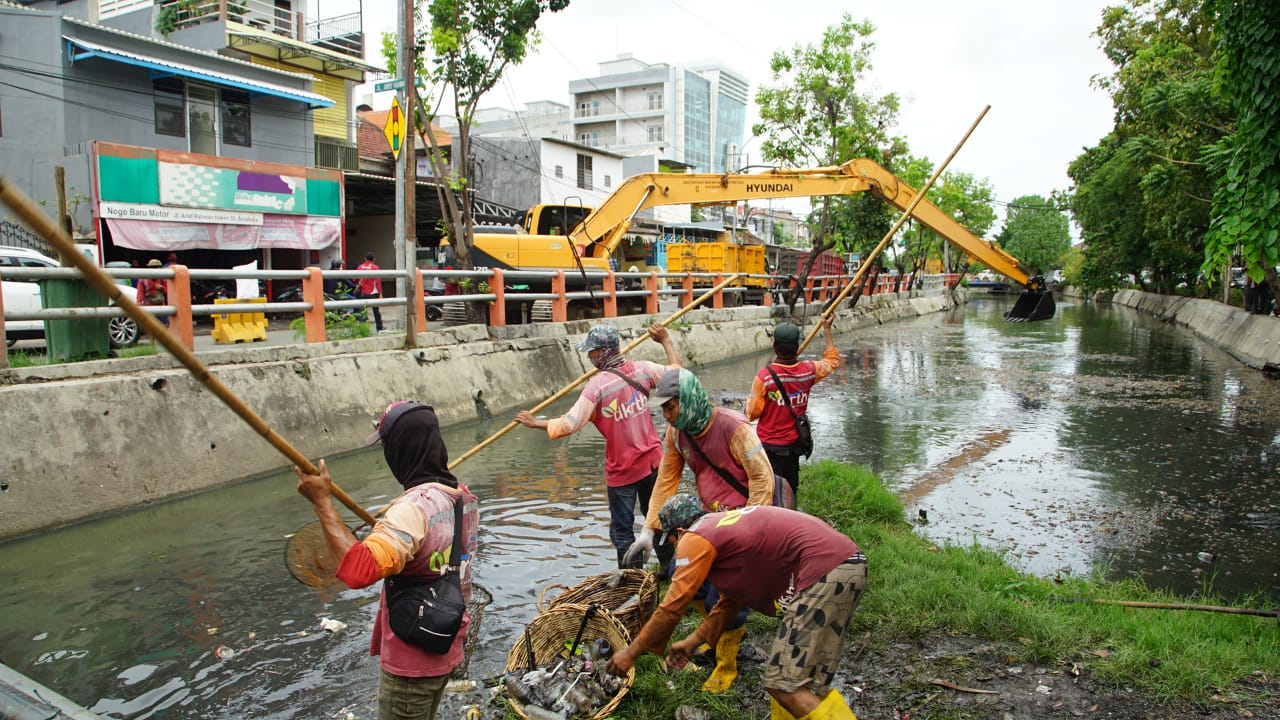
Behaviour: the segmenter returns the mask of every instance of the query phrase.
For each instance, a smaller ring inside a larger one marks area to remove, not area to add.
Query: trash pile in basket
[[[510,650],[502,683],[508,703],[515,712],[526,720],[600,720],[609,716],[618,706],[630,688],[635,676],[634,667],[621,677],[612,675],[606,667],[613,654],[628,647],[631,639],[625,625],[605,608],[596,604],[560,603],[533,618]]]
[[[607,639],[600,638],[574,650],[575,654],[566,658],[557,658],[522,674],[510,673],[505,677],[504,688],[509,697],[521,703],[523,714],[532,720],[564,720],[568,718],[591,718],[615,699],[620,690],[624,689],[627,680],[608,673],[606,663],[614,651]]]

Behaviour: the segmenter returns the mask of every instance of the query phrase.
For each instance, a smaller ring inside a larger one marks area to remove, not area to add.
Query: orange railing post
[[[651,272],[646,280],[646,288],[649,294],[646,298],[646,313],[651,314],[659,313],[658,278],[656,273]]]
[[[685,273],[682,283],[683,292],[680,297],[680,306],[684,307],[692,304],[694,296],[693,291],[693,279],[691,273]]]
[[[552,280],[552,292],[556,294],[557,298],[552,301],[552,322],[566,322],[568,315],[567,311],[568,303],[566,296],[566,286],[565,273],[561,270],[555,270],[555,276]]]
[[[415,315],[416,327],[419,333],[424,333],[427,329],[427,323],[425,307],[425,283],[422,270],[417,268],[414,272],[414,286],[413,290],[414,294],[413,311]]]
[[[507,325],[505,301],[505,282],[503,270],[494,268],[492,272],[493,274],[489,282],[490,290],[497,297],[491,303],[489,309],[489,321],[491,326],[499,327]]]
[[[721,309],[725,306],[724,299],[724,291],[723,289],[715,293],[715,294],[712,298],[712,309]],[[714,278],[712,285],[719,285],[723,280],[723,275],[717,274]]]
[[[302,291],[303,301],[311,304],[311,309],[304,312],[305,332],[304,339],[306,343],[317,343],[326,341],[325,311],[324,306],[323,279],[320,268],[314,267],[307,268],[308,276],[302,280]]]
[[[616,291],[617,293],[616,277],[613,271],[611,270],[607,272],[602,284],[604,295],[603,303],[604,317],[609,318],[614,318],[618,316]]]
[[[170,332],[174,333],[188,350],[194,350],[194,340],[191,284],[189,270],[186,266],[176,264],[169,267],[174,273],[174,278],[167,282],[167,303],[176,307],[176,314],[169,317],[168,322]]]

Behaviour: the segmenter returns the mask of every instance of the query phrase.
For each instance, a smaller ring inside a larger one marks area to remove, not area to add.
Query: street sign
[[[398,91],[404,89],[404,84],[403,77],[399,79],[375,82],[374,87],[374,92],[380,92],[394,90]]]
[[[393,156],[397,161],[399,153],[407,138],[408,124],[401,108],[398,97],[392,99],[392,105],[388,113],[384,129],[384,134],[388,140]]]

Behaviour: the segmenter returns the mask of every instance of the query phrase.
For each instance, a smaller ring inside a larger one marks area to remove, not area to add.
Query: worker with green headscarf
[[[748,506],[776,504],[775,492],[790,490],[785,481],[776,477],[754,428],[741,413],[711,404],[700,381],[688,369],[672,368],[663,374],[651,396],[650,405],[659,405],[669,425],[664,441],[664,450],[643,530],[627,555],[652,550],[654,533],[661,528],[658,511],[676,492],[686,463],[694,475],[699,500],[712,513]],[[736,657],[745,631],[745,610],[728,623],[716,642],[716,666],[702,688],[710,692],[722,692],[730,688],[737,675]],[[720,596],[710,587],[700,608],[695,601],[694,607],[705,616]]]

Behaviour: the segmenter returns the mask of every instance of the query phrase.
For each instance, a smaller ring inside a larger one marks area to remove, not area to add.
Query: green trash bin
[[[46,344],[50,362],[71,362],[109,357],[109,318],[44,320]],[[46,309],[73,307],[100,307],[108,305],[107,299],[82,279],[48,279],[40,281],[42,307]]]

